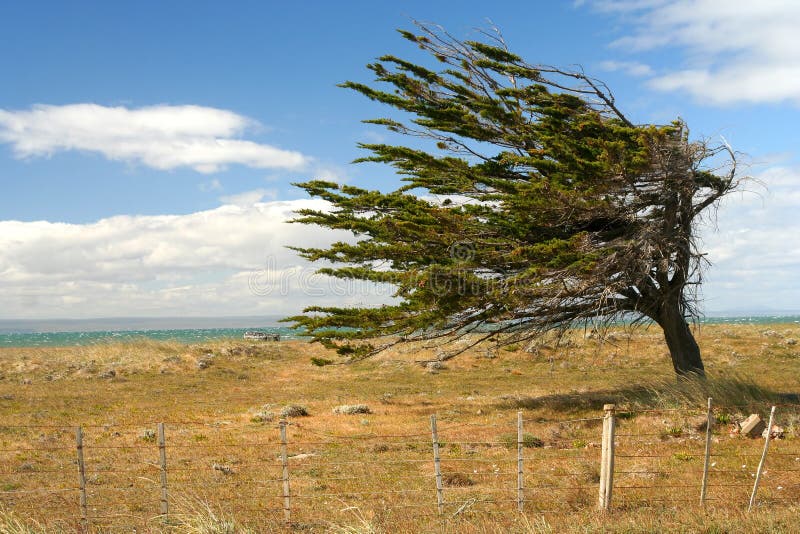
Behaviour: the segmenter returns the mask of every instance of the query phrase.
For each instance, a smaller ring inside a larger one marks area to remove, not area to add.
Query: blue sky
[[[385,139],[387,134],[359,120],[383,115],[384,109],[335,85],[346,80],[370,81],[364,65],[385,52],[419,60],[419,53],[393,30],[411,27],[411,18],[443,24],[453,35],[469,39],[489,19],[500,28],[512,49],[533,63],[578,65],[609,83],[621,108],[635,121],[663,123],[681,115],[694,135],[725,140],[742,153],[755,193],[734,197],[720,208],[718,227],[702,230],[713,267],[705,291],[707,313],[731,310],[797,310],[800,291],[794,283],[800,264],[797,120],[800,101],[800,49],[795,38],[800,9],[794,2],[714,2],[710,0],[588,0],[576,2],[460,2],[456,11],[446,2],[153,2],[8,2],[0,4],[0,318],[32,318],[167,315],[243,315],[296,312],[302,305],[323,300],[354,303],[386,299],[363,288],[335,288],[309,274],[309,267],[283,248],[287,244],[325,244],[337,235],[283,223],[293,209],[310,203],[289,183],[317,176],[387,190],[398,182],[386,169],[348,164],[359,155],[356,142]]]

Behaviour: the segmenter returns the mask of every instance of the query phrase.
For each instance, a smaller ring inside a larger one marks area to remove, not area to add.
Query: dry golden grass
[[[401,346],[364,363],[316,367],[311,357],[332,358],[318,345],[295,342],[253,344],[230,340],[191,346],[149,341],[81,347],[0,349],[0,502],[21,524],[39,522],[30,532],[74,531],[78,509],[73,426],[84,425],[90,515],[96,528],[140,525],[141,531],[216,532],[266,531],[281,528],[279,440],[276,424],[281,408],[292,403],[306,407],[310,416],[291,418],[289,444],[295,528],[337,532],[666,532],[793,532],[800,499],[800,450],[797,399],[800,375],[800,325],[705,326],[698,332],[710,377],[706,384],[676,382],[658,330],[618,331],[602,342],[575,331],[564,347],[553,348],[544,343],[531,353],[476,347],[433,374],[415,361],[435,359],[435,350],[418,346]],[[772,448],[757,513],[743,514],[762,442],[728,434],[731,422],[752,412],[765,414],[773,401],[779,403],[778,422],[788,432]],[[597,418],[607,401],[633,413],[620,413],[614,513],[595,513],[599,421],[562,421]],[[707,395],[714,397],[719,424],[715,430],[715,464],[707,511],[697,507],[704,432],[698,428]],[[543,448],[526,448],[526,515],[515,514],[516,446],[508,447],[509,434],[516,434],[516,410],[524,411],[525,431],[543,442]],[[159,420],[166,422],[171,512],[168,524],[159,519],[158,451],[151,434]],[[437,516],[432,473],[429,415],[437,413],[445,477],[445,520]],[[372,414],[338,415],[332,410],[342,404],[368,404]],[[0,516],[0,531],[11,531],[11,515]],[[59,493],[35,493],[45,488],[66,490]]]

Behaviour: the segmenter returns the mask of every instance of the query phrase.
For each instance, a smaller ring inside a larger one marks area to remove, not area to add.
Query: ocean
[[[280,334],[283,339],[294,339],[302,337],[302,332],[284,326],[264,325],[254,322],[248,327],[192,328],[133,328],[119,327],[120,320],[115,321],[118,327],[110,329],[100,329],[95,326],[102,324],[103,320],[96,320],[91,323],[69,322],[60,323],[68,328],[58,329],[59,322],[49,322],[45,325],[36,326],[36,322],[28,322],[15,328],[10,321],[0,322],[0,347],[42,347],[90,345],[94,344],[127,342],[145,339],[149,340],[168,341],[190,344],[214,340],[229,339],[241,340],[244,333],[251,330]],[[800,315],[758,315],[756,316],[739,316],[707,317],[702,320],[701,324],[750,324],[759,325],[800,323]],[[230,323],[229,319],[220,319],[219,323]],[[204,323],[213,319],[203,319]],[[161,322],[169,323],[169,319]]]
[[[252,328],[232,328],[143,330],[56,332],[12,332],[0,333],[0,347],[37,347],[60,346],[76,346],[109,343],[121,343],[135,341],[144,339],[162,341],[171,341],[188,344],[199,343],[212,340],[233,339],[241,340],[244,332],[255,330],[263,332],[280,334],[282,339],[299,338],[298,331],[285,327],[254,327]]]

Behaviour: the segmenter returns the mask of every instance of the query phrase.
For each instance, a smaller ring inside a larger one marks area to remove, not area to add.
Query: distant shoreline
[[[241,340],[245,331],[254,330],[278,334],[284,339],[298,339],[303,337],[301,333],[287,326],[278,326],[276,321],[270,321],[260,317],[261,321],[254,320],[249,326],[206,328],[129,328],[82,330],[2,331],[4,325],[0,321],[0,348],[27,347],[58,347],[81,346],[108,343],[125,343],[146,340],[189,344],[228,339]],[[733,316],[707,317],[701,320],[699,324],[716,325],[763,325],[763,326],[800,323],[800,315],[751,315],[747,316]],[[56,321],[51,321],[49,326],[55,326]],[[244,318],[236,318],[237,322]]]

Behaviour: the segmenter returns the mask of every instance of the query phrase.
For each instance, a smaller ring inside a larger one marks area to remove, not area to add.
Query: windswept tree
[[[651,321],[662,327],[676,374],[704,374],[704,365],[689,323],[698,315],[697,297],[705,260],[697,245],[698,225],[704,213],[737,186],[734,153],[724,144],[717,147],[690,139],[686,125],[680,119],[668,125],[634,124],[621,112],[607,86],[583,72],[530,64],[508,50],[499,32],[483,32],[481,41],[460,41],[437,27],[418,25],[417,32],[399,32],[429,54],[434,69],[389,55],[368,66],[376,78],[376,87],[348,81],[342,85],[397,110],[391,117],[364,121],[416,139],[408,145],[362,144],[368,155],[356,161],[389,164],[401,175],[405,185],[389,193],[320,181],[297,184],[311,195],[329,201],[330,210],[301,210],[295,222],[351,231],[357,238],[322,249],[298,248],[308,260],[333,262],[319,271],[330,276],[389,284],[397,289],[394,304],[377,307],[310,307],[291,321],[311,331],[316,339],[352,358],[365,357],[392,343],[414,340],[447,341],[470,333],[470,344],[490,338],[509,345],[580,325],[607,326],[618,320]]]

